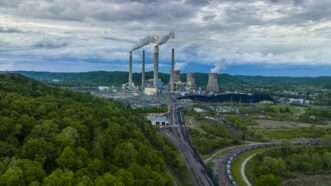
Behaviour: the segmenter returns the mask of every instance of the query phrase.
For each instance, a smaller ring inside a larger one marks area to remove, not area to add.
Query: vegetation
[[[257,88],[263,88],[267,90],[271,93],[277,91],[286,89],[291,90],[299,90],[306,89],[307,91],[325,89],[330,89],[331,85],[330,77],[307,77],[303,78],[289,77],[273,77],[251,76],[234,76],[226,74],[219,75],[219,82],[222,88],[229,90],[236,90],[234,89],[247,90]],[[97,72],[75,73],[59,73],[37,72],[18,72],[20,73],[36,79],[51,82],[65,86],[96,86],[101,85],[112,86],[117,86],[127,82],[128,77],[127,72]],[[198,86],[205,87],[208,81],[208,74],[204,73],[196,73],[195,75]],[[163,82],[167,83],[169,80],[169,74],[160,73],[159,76]],[[135,73],[133,77],[135,84],[139,84],[141,76],[139,73]],[[147,72],[147,78],[152,78],[152,72]],[[185,74],[181,74],[181,78],[184,82],[186,79]],[[54,80],[60,80],[58,81],[52,81]]]
[[[281,129],[252,129],[251,132],[252,133],[258,138],[265,140],[280,139],[284,139],[303,138],[319,138],[331,134],[331,128],[313,127],[308,127],[306,128],[301,128]]]
[[[197,148],[198,152],[202,154],[203,155],[209,154],[221,148],[239,143],[239,141],[235,140],[234,140],[232,136],[228,130],[224,125],[225,124],[218,123],[220,124],[204,124],[199,128],[190,128],[190,131],[193,145]]]
[[[165,185],[172,185],[177,177],[185,186],[190,184],[187,170],[180,156],[173,145],[171,144],[149,124],[139,113],[114,102],[98,98],[85,94],[76,93],[61,89],[49,87],[33,80],[28,79],[19,75],[1,74],[0,80],[0,185],[9,186],[36,186],[40,185],[47,186],[69,186],[74,185],[95,186]]]
[[[231,173],[234,179],[237,183],[240,186],[245,186],[246,184],[244,180],[242,179],[241,172],[241,166],[243,162],[244,161],[252,155],[255,154],[263,152],[267,150],[268,149],[258,149],[250,151],[241,154],[234,160],[231,169]]]
[[[250,161],[248,163],[246,172],[247,172],[251,182],[255,185],[260,186],[274,186],[281,185],[284,180],[297,177],[299,174],[313,175],[329,173],[331,166],[331,148],[329,147],[298,146],[285,145],[280,148],[275,148],[258,154]]]

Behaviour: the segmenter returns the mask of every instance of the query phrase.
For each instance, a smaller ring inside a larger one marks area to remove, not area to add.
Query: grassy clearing
[[[285,139],[304,138],[318,138],[322,137],[326,135],[330,135],[331,133],[331,129],[327,128],[311,127],[307,128],[303,128],[287,129],[256,129],[255,132],[257,132],[261,134],[263,134],[264,139],[270,139],[268,140],[275,139]]]
[[[284,181],[283,184],[285,186],[299,185],[304,186],[321,185],[321,186],[326,185],[331,185],[331,175],[300,175],[302,176],[298,176],[298,178],[290,179]]]

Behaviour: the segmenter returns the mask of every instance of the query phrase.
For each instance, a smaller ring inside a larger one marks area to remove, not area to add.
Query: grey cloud
[[[51,38],[53,39],[44,39],[38,42],[33,45],[34,48],[47,49],[51,49],[62,48],[68,46],[69,44],[68,42],[62,39],[55,39]]]
[[[101,29],[114,30],[109,36],[101,32],[97,33],[90,31],[86,35],[82,34],[80,39],[88,35],[88,39],[82,40],[71,38],[65,40],[47,39],[40,41],[33,40],[33,48],[55,48],[60,50],[64,47],[71,56],[94,56],[96,52],[100,50],[97,57],[108,56],[109,51],[116,51],[111,55],[116,55],[116,59],[121,58],[126,59],[127,52],[135,41],[149,33],[160,34],[173,30],[178,33],[178,37],[170,45],[175,43],[179,50],[179,54],[201,60],[209,59],[209,55],[218,56],[220,51],[234,50],[261,53],[283,54],[297,52],[301,55],[306,55],[305,50],[309,49],[308,45],[301,46],[300,40],[296,40],[291,43],[278,44],[282,41],[277,35],[278,27],[284,29],[283,37],[296,37],[287,33],[286,29],[299,28],[305,33],[298,33],[303,35],[314,25],[331,19],[331,0],[202,0],[92,0],[0,0],[0,9],[4,11],[3,14],[34,20],[36,18],[41,19],[50,24],[54,22],[61,22],[70,28],[70,23],[80,23],[88,30],[92,25]],[[324,49],[327,44],[319,41],[331,36],[329,27],[319,29],[311,40],[316,42],[313,47]],[[85,32],[69,28],[67,32],[73,35]],[[270,31],[260,34],[259,30],[270,27],[276,27],[265,30]],[[257,30],[250,30],[251,26],[256,26]],[[232,58],[229,51],[228,58]],[[8,33],[16,30],[7,30]]]
[[[16,28],[7,27],[3,26],[0,26],[0,33],[23,33],[23,31]]]

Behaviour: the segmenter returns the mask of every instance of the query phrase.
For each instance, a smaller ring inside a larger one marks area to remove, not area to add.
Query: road
[[[249,157],[245,159],[241,165],[240,170],[241,175],[243,179],[247,186],[252,186],[252,185],[247,177],[245,172],[247,163],[248,163],[248,161],[252,159],[252,158],[256,156],[256,153],[253,154],[249,156]]]
[[[239,154],[259,148],[263,148],[267,147],[276,146],[283,144],[283,142],[279,141],[273,141],[275,142],[257,143],[253,143],[242,146],[238,146],[238,147],[231,150],[227,153],[220,157],[217,157],[217,160],[219,168],[218,178],[219,184],[221,186],[230,186],[234,185],[233,182],[234,180],[232,179],[231,172],[231,165],[232,160],[236,158]],[[289,142],[289,143],[297,145],[316,145],[320,144],[320,140],[318,139],[297,139]],[[230,162],[230,166],[228,165]]]

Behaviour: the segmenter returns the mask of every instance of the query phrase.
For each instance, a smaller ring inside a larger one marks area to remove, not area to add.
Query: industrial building
[[[170,125],[169,123],[168,116],[165,114],[149,114],[147,117],[147,118],[151,123],[153,126],[162,127],[166,127]]]

